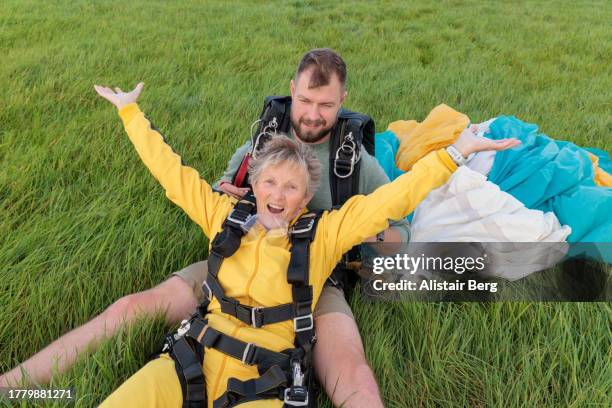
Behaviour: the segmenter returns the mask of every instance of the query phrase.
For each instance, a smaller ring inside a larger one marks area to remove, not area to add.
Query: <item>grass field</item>
[[[422,118],[441,101],[469,115],[474,123],[504,113],[538,124],[547,135],[612,151],[612,73],[610,69],[612,5],[605,1],[556,2],[416,1],[351,2],[301,1],[250,2],[196,1],[49,1],[3,0],[0,13],[0,373],[7,370],[71,328],[84,323],[121,296],[154,286],[171,272],[206,257],[207,242],[198,227],[171,204],[135,154],[112,107],[93,92],[93,83],[129,88],[141,80],[147,83],[139,104],[168,137],[169,142],[207,181],[217,179],[234,149],[243,143],[266,95],[288,93],[288,83],[303,52],[314,47],[329,46],[341,52],[349,67],[347,107],[373,115],[380,131],[393,119]],[[612,406],[612,311],[609,303],[578,304],[546,303],[451,304],[417,303],[368,305],[356,302],[354,308],[370,360],[388,407],[453,406],[555,407]],[[162,323],[145,321],[120,333],[51,384],[55,387],[72,387],[78,391],[77,407],[93,407],[144,363],[165,332]]]

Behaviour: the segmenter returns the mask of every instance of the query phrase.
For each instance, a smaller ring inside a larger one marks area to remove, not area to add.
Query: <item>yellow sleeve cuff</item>
[[[445,166],[452,172],[453,172],[457,170],[457,166],[453,159],[450,156],[446,150],[447,149],[439,149],[437,152],[438,156]]]
[[[138,105],[135,103],[130,103],[130,104],[123,106],[118,112],[119,115],[124,124],[128,124],[137,114],[141,112]]]

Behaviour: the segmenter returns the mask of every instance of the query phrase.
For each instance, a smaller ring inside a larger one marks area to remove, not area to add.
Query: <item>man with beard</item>
[[[0,387],[22,381],[21,369],[25,370],[34,381],[44,383],[50,380],[54,362],[61,373],[74,363],[80,352],[96,346],[102,338],[112,336],[123,325],[145,315],[152,316],[163,310],[168,324],[175,324],[190,314],[205,297],[201,286],[207,275],[207,261],[188,266],[154,288],[121,298],[93,320],[61,337],[18,367],[0,377]],[[317,375],[335,406],[350,407],[383,407],[374,376],[365,359],[362,342],[354,318],[341,289],[327,284],[314,311],[317,341],[313,357]],[[329,209],[332,205],[329,183],[329,141],[345,96],[346,66],[340,56],[330,49],[316,49],[305,53],[290,84],[292,102],[290,114],[292,136],[310,145],[321,163],[321,186],[308,205],[310,210]],[[374,158],[362,147],[360,157],[359,194],[368,194],[389,180]],[[248,189],[232,186],[231,181],[245,155],[251,148],[250,142],[236,150],[220,183],[216,184],[217,189],[234,196],[242,196]],[[408,224],[403,220],[394,223],[384,234],[388,241],[406,240],[408,236]],[[135,90],[140,93],[141,85]]]

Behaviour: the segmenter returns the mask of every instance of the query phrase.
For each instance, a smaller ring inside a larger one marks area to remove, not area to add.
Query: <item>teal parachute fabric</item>
[[[595,185],[592,164],[585,150],[569,142],[554,140],[539,132],[536,125],[523,122],[513,116],[501,116],[490,125],[490,132],[487,136],[496,140],[511,137],[520,139],[522,144],[515,148],[497,153],[493,166],[489,175],[489,180],[499,185],[500,189],[509,193],[525,204],[528,208],[554,212],[561,223],[572,227],[572,233],[568,238],[568,242],[612,242],[612,188],[599,187]],[[609,164],[609,158],[605,158],[603,168]]]
[[[375,157],[391,181],[403,174],[405,172],[396,167],[395,157],[399,147],[399,140],[395,134],[392,131],[388,130],[381,133],[377,133],[375,137]]]
[[[396,135],[392,131],[388,130],[387,131],[375,134],[375,157],[391,181],[398,177],[405,172],[396,166],[395,159],[400,143]],[[412,221],[413,213],[411,213],[405,218],[410,222]]]

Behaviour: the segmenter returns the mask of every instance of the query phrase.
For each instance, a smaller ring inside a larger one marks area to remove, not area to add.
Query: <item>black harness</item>
[[[309,272],[310,244],[314,238],[320,213],[309,213],[300,217],[290,230],[291,254],[286,280],[292,285],[293,302],[275,307],[254,307],[243,305],[237,300],[226,295],[218,279],[218,274],[223,260],[233,255],[238,249],[247,229],[243,228],[256,209],[254,197],[250,194],[236,204],[224,223],[222,231],[216,235],[211,245],[208,276],[202,287],[207,297],[188,321],[184,320],[176,333],[167,336],[162,352],[170,352],[183,390],[183,408],[199,408],[207,405],[206,386],[201,365],[207,348],[213,348],[248,365],[257,366],[260,377],[245,381],[232,378],[228,380],[226,392],[212,403],[214,408],[226,408],[250,401],[262,399],[279,399],[284,401],[283,407],[315,407],[316,401],[312,385],[314,378],[312,371],[311,354],[315,339],[312,311],[313,290],[309,283]],[[295,348],[278,353],[231,337],[208,326],[206,318],[207,308],[214,296],[220,302],[222,311],[255,328],[293,319],[295,334]]]
[[[333,209],[342,206],[350,197],[359,193],[360,165],[360,154],[362,145],[369,154],[375,155],[375,123],[368,115],[341,109],[338,114],[338,121],[331,131],[332,135],[329,140],[329,176]],[[289,133],[291,125],[290,120],[291,96],[267,96],[265,100],[263,109],[258,120],[253,125],[251,140],[251,149],[245,156],[238,170],[232,179],[232,184],[239,187],[249,186],[247,170],[249,160],[257,154],[272,136],[278,133]],[[344,255],[343,261],[336,266],[327,283],[345,290],[347,296],[351,293],[357,279],[357,275],[348,271],[348,263],[360,260],[360,253],[357,246]]]

